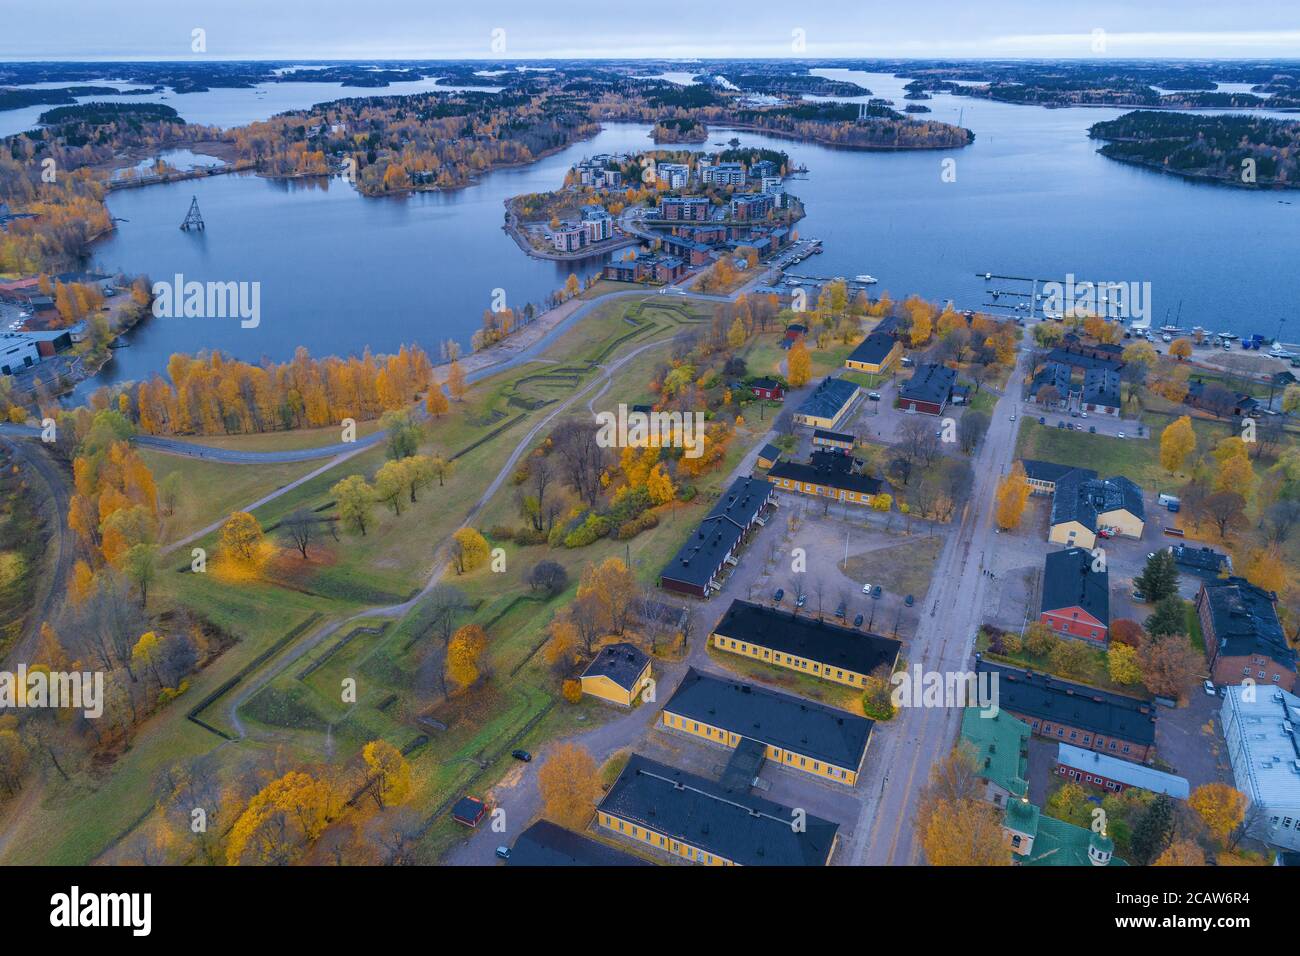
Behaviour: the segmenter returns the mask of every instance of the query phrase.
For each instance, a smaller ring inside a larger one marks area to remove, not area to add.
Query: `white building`
[[[685,187],[690,181],[690,169],[687,164],[667,163],[658,163],[656,167],[656,176],[671,189],[679,189]]]
[[[1296,735],[1300,720],[1300,699],[1277,687],[1249,685],[1225,686],[1221,717],[1236,788],[1248,797],[1251,805],[1247,811],[1248,832],[1251,836],[1283,849],[1300,850],[1300,738]]]
[[[21,369],[33,366],[40,362],[40,354],[35,340],[22,333],[5,333],[0,336],[0,374],[9,375]]]

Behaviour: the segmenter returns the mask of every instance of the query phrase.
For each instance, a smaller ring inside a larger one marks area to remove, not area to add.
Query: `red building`
[[[1076,547],[1049,553],[1045,562],[1040,620],[1058,634],[1079,638],[1104,646],[1107,642],[1109,621],[1109,589],[1108,574],[1104,562],[1099,563],[1090,550]]]
[[[771,378],[760,378],[753,380],[750,384],[752,392],[757,398],[778,401],[784,401],[785,391],[781,383]]]
[[[1195,602],[1214,683],[1221,685],[1241,685],[1247,677],[1259,684],[1270,684],[1294,693],[1297,673],[1295,652],[1287,640],[1276,611],[1276,594],[1251,584],[1245,578],[1235,577],[1204,582]]]

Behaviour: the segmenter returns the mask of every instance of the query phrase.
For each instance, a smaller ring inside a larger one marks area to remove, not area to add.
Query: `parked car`
[[[1046,425],[1045,417],[1039,417],[1038,420],[1038,424],[1042,425]]]
[[[844,619],[846,616],[846,604],[842,600],[838,605],[835,611],[835,616],[840,619]]]
[[[877,402],[881,401],[881,397],[880,393],[876,392],[870,392],[868,395],[868,400]]]
[[[1217,696],[1217,692],[1215,686],[1211,680],[1205,680],[1203,683],[1204,692],[1209,696]]]
[[[1017,417],[1015,413],[1011,414],[1009,418],[1010,422],[1015,422]]]
[[[1086,411],[1080,413],[1080,417],[1086,420],[1089,416],[1087,412]]]
[[[781,603],[784,597],[784,593],[783,589],[778,588],[774,594],[773,597],[774,602]]]
[[[1117,438],[1121,439],[1125,439],[1126,436],[1124,432],[1118,432],[1117,434]]]
[[[512,751],[512,757],[524,762],[531,762],[532,756],[530,752],[522,749],[516,749]]]
[[[872,594],[873,599],[879,599],[882,595],[883,591],[881,586],[878,585],[873,588]]]
[[[1145,603],[1147,599],[1145,593],[1139,590],[1133,590],[1132,595],[1133,599],[1140,602]]]
[[[1090,425],[1089,431],[1092,435],[1097,433],[1097,429],[1095,425],[1091,426]]]
[[[806,594],[799,594],[796,599],[796,608],[802,608],[806,605],[807,599]]]
[[[1064,429],[1066,426],[1064,420],[1058,420],[1056,428],[1060,429]]]
[[[914,595],[908,594],[905,599],[904,604],[909,608],[913,606],[915,602]]]
[[[503,860],[508,860],[511,855],[511,849],[507,846],[498,846],[495,851],[495,856]]]
[[[862,614],[860,613],[855,616],[853,623],[853,626],[856,628],[862,626],[864,618]]]
[[[872,589],[872,585],[868,583],[863,585],[862,590],[862,594],[870,594]]]

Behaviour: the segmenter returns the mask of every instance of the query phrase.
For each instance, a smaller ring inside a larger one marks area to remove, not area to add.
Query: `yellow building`
[[[780,461],[769,470],[767,477],[777,488],[818,497],[828,497],[837,501],[872,506],[883,486],[881,480],[852,472],[854,458],[838,451],[814,451],[808,463]]]
[[[758,865],[773,866],[827,866],[838,843],[838,824],[750,795],[747,788],[730,789],[715,781],[634,754],[597,808],[597,825],[622,838],[633,840],[675,857],[710,866]],[[802,816],[803,828],[792,827],[792,821]]]
[[[769,443],[764,445],[760,450],[757,456],[756,462],[758,467],[766,469],[772,468],[780,459],[781,451],[777,446]]]
[[[855,786],[867,749],[873,724],[869,719],[756,685],[701,673],[691,668],[660,715],[663,728],[687,734],[733,750],[748,741],[747,746],[756,746],[767,760],[849,786]]]
[[[736,599],[715,627],[709,639],[715,648],[853,687],[862,688],[868,676],[883,667],[892,672],[901,646],[900,642],[867,632],[834,624],[805,615],[787,612]]]
[[[582,692],[625,707],[631,707],[638,696],[652,681],[651,661],[643,651],[631,644],[622,642],[603,646],[581,676]]]
[[[873,332],[864,339],[845,360],[845,366],[851,370],[873,374],[879,374],[887,371],[902,357],[903,349],[902,341],[882,332]]]
[[[1145,508],[1141,488],[1125,477],[1119,476],[1102,479],[1092,478],[1093,473],[1080,468],[1056,478],[1049,530],[1049,541],[1069,547],[1094,548],[1098,538],[1119,535],[1140,539],[1144,529]]]
[[[821,381],[816,388],[803,402],[796,411],[793,417],[796,424],[814,428],[833,429],[845,418],[861,391],[858,385],[845,379],[828,377]]]

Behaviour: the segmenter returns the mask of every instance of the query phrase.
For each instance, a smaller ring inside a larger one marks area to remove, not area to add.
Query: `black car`
[[[1097,433],[1097,429],[1095,425],[1089,427],[1089,433],[1091,434],[1095,434]]]
[[[905,597],[905,606],[909,607],[909,608],[913,606],[915,602],[914,596],[910,594]]]
[[[881,586],[877,585],[873,590],[872,595],[873,599],[878,599],[882,597],[883,591]]]
[[[846,602],[841,601],[837,607],[835,612],[835,616],[840,619],[844,619],[846,616]]]
[[[524,762],[531,762],[532,756],[530,752],[520,749],[516,749],[512,751],[512,757],[513,757]]]
[[[1066,426],[1064,420],[1059,420],[1056,427],[1059,429],[1064,429]]]
[[[864,615],[860,613],[855,616],[853,623],[853,627],[861,627],[864,619]]]
[[[1038,420],[1038,424],[1043,425],[1047,424],[1046,423],[1045,417],[1039,417]]]
[[[773,599],[776,603],[780,603],[784,597],[784,593],[783,589],[777,589],[773,596]]]

